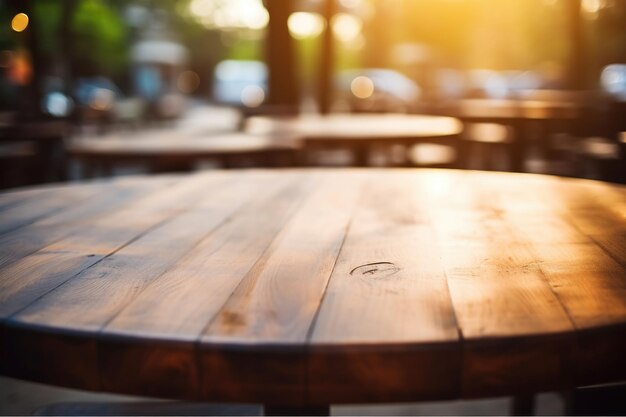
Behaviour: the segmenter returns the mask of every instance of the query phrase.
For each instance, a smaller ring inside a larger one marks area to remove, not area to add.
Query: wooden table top
[[[532,120],[573,119],[579,116],[584,104],[573,100],[545,100],[523,99],[464,99],[452,103],[447,110],[451,115],[465,120],[470,119],[509,119]]]
[[[172,157],[203,158],[215,156],[272,152],[282,150],[295,150],[299,145],[298,138],[292,135],[288,137],[278,138],[265,135],[253,135],[242,133],[227,133],[204,137],[190,135],[165,133],[156,135],[143,135],[137,138],[125,137],[127,138],[116,137],[101,139],[80,139],[69,142],[66,147],[71,154],[79,156],[120,158],[147,157],[157,157],[168,156]]]
[[[216,171],[183,176],[132,177],[101,182],[39,188],[0,194],[0,373],[30,380],[85,389],[163,397],[292,405],[408,401],[490,396],[558,389],[625,378],[626,369],[626,188],[598,182],[532,175],[440,170],[354,170]]]
[[[257,116],[248,118],[245,125],[245,130],[250,133],[274,134],[289,133],[298,135],[306,142],[342,143],[343,142],[358,143],[378,141],[384,143],[391,141],[413,143],[425,140],[455,138],[462,132],[463,126],[459,120],[449,117],[399,114],[334,114],[326,115],[307,114],[298,116]]]

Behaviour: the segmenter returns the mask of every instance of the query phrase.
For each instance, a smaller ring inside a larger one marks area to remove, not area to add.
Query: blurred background
[[[298,141],[298,132],[264,132],[262,142],[249,121],[260,116],[285,117],[311,113],[395,113],[452,116],[463,122],[463,131],[454,147],[436,144],[403,149],[402,166],[433,166],[544,173],[624,182],[626,130],[626,1],[618,0],[237,0],[0,0],[0,187],[138,173],[257,166],[352,166],[355,162],[348,149],[313,154]],[[385,149],[372,149],[367,165],[398,166]]]

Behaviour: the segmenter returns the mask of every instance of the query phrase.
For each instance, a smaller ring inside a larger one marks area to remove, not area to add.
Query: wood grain
[[[123,378],[128,389],[140,394],[155,394],[144,390],[148,382],[159,376],[169,384],[197,395],[199,376],[195,367],[183,365],[195,362],[194,345],[209,322],[232,293],[238,284],[263,254],[312,186],[306,177],[296,179],[287,177],[277,179],[272,176],[255,184],[256,192],[251,194],[251,200],[236,213],[236,217],[220,226],[165,273],[157,278],[131,303],[106,326],[102,333],[102,378],[104,386],[119,384],[120,372],[132,371],[133,378]],[[169,339],[189,342],[178,347],[170,344],[166,350],[159,351],[152,341]],[[110,344],[130,346],[130,349],[109,349]],[[108,363],[123,363],[124,367],[110,367]],[[262,219],[259,213],[266,213]]]
[[[565,368],[560,355],[567,342],[566,336],[573,331],[573,325],[542,273],[532,250],[533,240],[527,230],[512,223],[506,205],[500,205],[490,185],[481,183],[480,176],[466,176],[464,186],[470,191],[468,197],[458,202],[464,206],[464,215],[469,215],[472,221],[460,221],[465,226],[470,225],[482,232],[458,234],[448,226],[458,224],[457,211],[439,207],[434,203],[430,205],[437,230],[444,231],[438,235],[455,311],[464,342],[463,358],[462,395],[468,397],[481,396],[488,392],[504,395],[521,390],[548,389],[560,385]]]
[[[309,365],[309,397],[330,403],[355,401],[364,393],[381,401],[402,398],[418,398],[420,393],[439,398],[458,396],[460,349],[455,363],[454,350],[458,343],[458,331],[437,246],[433,244],[429,215],[420,203],[421,191],[415,181],[405,175],[386,175],[370,181],[355,213],[326,291],[311,337],[311,359]],[[388,344],[431,344],[429,349],[414,348],[409,355],[399,349],[390,354],[386,349],[377,349],[376,344],[383,340]]]
[[[31,323],[51,329],[50,333],[68,331],[86,334],[96,333],[142,290],[151,281],[164,272],[211,231],[248,200],[251,192],[260,187],[253,181],[245,181],[226,185],[217,192],[206,194],[201,198],[194,196],[195,202],[189,206],[183,206],[184,211],[156,225],[114,253],[106,256],[99,262],[70,279],[39,299],[37,303],[25,308],[9,320],[9,327]],[[87,352],[75,352],[77,357],[90,360],[88,365],[74,368],[79,372],[97,364],[94,360],[95,351],[91,350]],[[65,356],[56,357],[55,352],[48,351],[45,360],[55,360],[55,364],[64,361]],[[198,187],[207,181],[202,181],[186,191],[199,193]],[[165,207],[161,207],[161,213],[166,213]],[[126,219],[136,224],[136,219]]]
[[[86,227],[23,258],[0,271],[0,319],[10,316],[59,285],[101,260],[172,216],[198,198],[198,192],[202,186],[214,181],[221,180],[220,176],[197,176],[196,178],[182,183],[158,194],[142,200],[136,205],[125,207],[100,218]]]
[[[106,187],[105,185],[88,187],[84,186],[76,186],[61,190],[45,192],[41,195],[35,192],[31,198],[26,198],[19,202],[9,203],[7,208],[2,211],[2,216],[0,216],[0,234],[9,232],[34,222],[47,216],[61,211],[69,204],[76,203],[87,199],[97,194],[100,188]]]
[[[543,176],[433,170],[283,170],[209,172],[179,177],[134,178],[71,186],[38,188],[0,195],[0,213],[7,228],[0,238],[0,370],[2,374],[52,384],[138,395],[209,401],[265,402],[273,406],[313,407],[336,403],[407,401],[522,394],[625,379],[626,373],[626,232],[626,188],[595,182]]]
[[[89,223],[100,216],[105,215],[141,197],[162,187],[167,187],[172,181],[163,178],[160,182],[152,181],[141,184],[127,184],[111,185],[103,188],[98,194],[89,199],[73,205],[65,210],[56,212],[40,220],[13,231],[0,235],[0,246],[4,249],[0,255],[0,268],[37,251],[52,243],[78,231],[82,228],[89,227]]]
[[[313,193],[279,233],[268,249],[244,278],[207,328],[202,338],[201,365],[216,372],[204,380],[204,391],[207,396],[215,395],[226,398],[240,396],[258,401],[279,389],[288,394],[286,400],[298,405],[304,401],[305,365],[303,360],[304,348],[310,326],[321,300],[341,246],[354,209],[358,203],[366,175],[339,176],[324,174],[324,185]]]
[[[541,248],[541,259],[545,261],[544,273],[577,328],[576,339],[571,358],[577,365],[573,373],[573,385],[587,385],[612,380],[621,380],[626,372],[626,363],[618,352],[626,351],[626,279],[626,230],[623,222],[626,217],[626,201],[623,193],[619,193],[619,188],[600,184],[595,187],[589,187],[589,183],[578,183],[582,190],[576,195],[579,200],[569,197],[573,203],[562,216],[578,229],[580,234],[588,239],[586,244],[561,245],[557,248]],[[571,189],[560,187],[558,193],[571,196]]]

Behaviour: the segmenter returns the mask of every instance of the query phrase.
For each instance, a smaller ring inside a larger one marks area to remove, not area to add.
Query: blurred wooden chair
[[[622,132],[626,131],[626,102],[616,101],[609,101],[605,107],[597,107],[586,112],[580,119],[574,134],[574,145],[573,150],[577,157],[577,175],[590,178],[614,182],[626,183],[626,171],[625,144]]]
[[[32,184],[36,182],[36,178],[37,148],[35,143],[31,142],[12,143],[0,144],[0,189],[16,187]]]
[[[467,123],[464,130],[462,145],[463,167],[469,169],[496,170],[507,170],[511,169],[511,147],[514,140],[514,131],[512,127],[507,125],[495,123]]]

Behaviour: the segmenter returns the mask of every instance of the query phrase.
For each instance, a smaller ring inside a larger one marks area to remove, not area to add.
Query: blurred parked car
[[[265,101],[268,88],[268,70],[265,63],[259,61],[245,60],[224,60],[217,64],[214,72],[213,83],[213,95],[215,100],[220,103],[238,107],[253,108],[261,106]]]
[[[138,124],[143,117],[145,110],[145,102],[141,98],[135,97],[124,97],[121,91],[110,79],[103,77],[95,77],[91,78],[82,78],[78,80],[75,89],[75,95],[80,121],[85,124],[97,124],[104,127],[110,124]]]
[[[347,101],[351,111],[356,112],[409,112],[416,109],[421,95],[421,90],[417,83],[397,71],[388,69],[368,68],[342,71],[335,77],[335,85],[341,99]]]
[[[135,44],[131,51],[131,60],[134,66],[133,75],[133,83],[134,91],[146,104],[145,115],[149,118],[155,120],[163,120],[174,119],[182,116],[186,107],[185,95],[180,91],[177,81],[186,68],[189,54],[185,46],[175,41],[164,39],[145,39]]]
[[[121,92],[117,86],[109,79],[104,77],[94,77],[90,78],[80,78],[76,84],[75,91],[75,96],[79,105],[96,110],[108,110],[112,109],[114,103],[117,98],[121,97]]]
[[[626,64],[613,64],[605,67],[601,74],[601,85],[603,90],[616,100],[621,101],[626,101]]]
[[[88,78],[82,78],[78,80],[75,86],[74,93],[79,114],[79,118],[82,123],[90,123],[107,124],[113,121],[113,110],[116,100],[122,96],[121,92],[117,86],[109,79],[104,77],[92,77]]]

